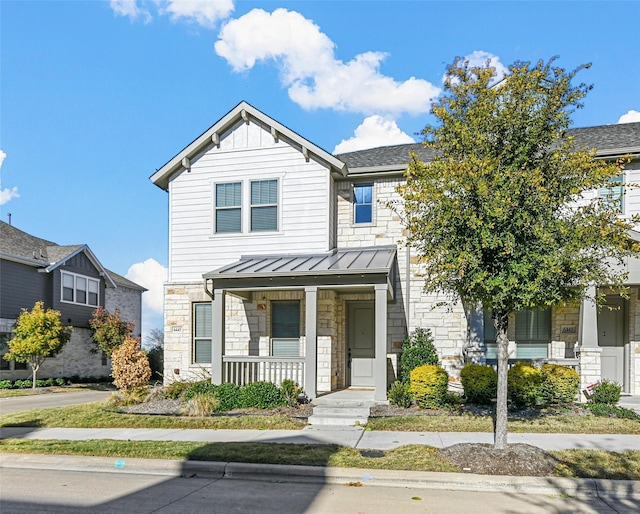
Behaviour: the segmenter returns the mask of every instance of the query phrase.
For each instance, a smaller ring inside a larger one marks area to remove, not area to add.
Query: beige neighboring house
[[[38,378],[61,377],[107,377],[111,371],[110,362],[100,353],[91,352],[95,347],[92,341],[89,323],[95,309],[100,306],[105,307],[111,314],[118,308],[123,319],[134,323],[134,335],[139,336],[141,327],[141,295],[147,289],[103,267],[87,245],[63,246],[31,235],[9,224],[0,221],[0,357],[8,350],[7,344],[18,316],[23,308],[30,310],[37,301],[43,301],[46,308],[53,308],[60,311],[63,324],[73,326],[71,338],[58,356],[46,360],[38,373]],[[31,372],[27,365],[0,359],[0,380],[10,380],[31,378]]]
[[[492,362],[496,359],[495,340],[481,308],[441,305],[447,298],[423,292],[424,279],[414,250],[403,245],[405,230],[398,215],[388,205],[401,200],[396,192],[409,162],[409,151],[414,151],[427,162],[432,153],[419,144],[388,146],[334,156],[250,105],[242,101],[151,176],[153,183],[169,193],[169,274],[165,289],[165,381],[210,376],[214,383],[293,379],[300,383],[309,397],[347,387],[373,388],[376,400],[385,400],[388,385],[397,375],[399,351],[407,334],[417,327],[431,328],[442,364],[455,378],[466,361]],[[607,303],[618,309],[598,311],[589,303],[514,313],[510,328],[512,358],[551,361],[573,366],[580,370],[583,386],[604,377],[621,382],[626,392],[640,395],[640,263],[635,259],[628,263],[631,297],[607,296]],[[634,157],[621,178],[605,191],[585,193],[614,195],[624,217],[640,211],[640,191],[632,190],[622,195],[626,183],[640,182],[640,123],[574,129],[570,131],[580,145],[598,148],[598,155],[609,160],[628,153]]]

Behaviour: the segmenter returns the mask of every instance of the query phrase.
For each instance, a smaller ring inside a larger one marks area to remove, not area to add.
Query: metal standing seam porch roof
[[[375,275],[383,275],[389,278],[396,256],[397,246],[380,246],[359,248],[337,249],[329,253],[321,254],[309,254],[257,255],[243,256],[237,261],[202,275],[205,279],[220,280],[247,279],[314,277],[325,277]]]

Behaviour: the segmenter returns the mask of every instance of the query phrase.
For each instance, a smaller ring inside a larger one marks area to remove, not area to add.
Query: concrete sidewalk
[[[333,444],[362,449],[387,450],[410,444],[419,444],[441,448],[460,443],[493,443],[493,433],[461,433],[368,431],[359,427],[337,427],[309,426],[301,430],[218,430],[196,429],[130,429],[108,428],[102,429],[6,427],[0,428],[0,438],[83,440],[99,439],[149,441],[235,442],[282,443],[297,444]],[[621,452],[627,450],[640,450],[640,435],[594,434],[553,434],[509,433],[508,438],[509,444],[524,443],[547,450],[580,449],[591,449]]]

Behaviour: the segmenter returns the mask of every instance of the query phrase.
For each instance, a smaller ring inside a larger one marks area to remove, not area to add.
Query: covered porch
[[[298,383],[310,399],[346,386],[365,384],[373,389],[374,400],[386,401],[389,303],[395,300],[396,246],[382,246],[373,248],[340,249],[324,254],[310,254],[243,257],[238,261],[204,275],[206,293],[211,297],[211,378],[213,383],[232,382],[242,385],[253,381],[269,381],[279,384],[286,378]]]

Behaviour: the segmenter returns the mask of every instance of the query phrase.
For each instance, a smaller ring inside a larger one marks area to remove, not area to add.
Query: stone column
[[[374,400],[379,401],[387,401],[387,284],[375,284],[375,351],[374,374],[374,383],[375,387],[374,396]]]
[[[597,307],[594,300],[596,294],[596,290],[595,286],[590,286],[588,290],[588,298],[582,300],[580,308],[578,343],[576,354],[579,363],[580,385],[580,390],[583,391],[587,386],[601,380],[601,354],[602,350],[598,345]],[[580,394],[581,401],[586,401],[584,395]]]
[[[212,337],[211,360],[211,380],[213,384],[220,384],[224,381],[223,366],[223,357],[225,350],[225,292],[222,290],[215,290],[212,305]]]
[[[306,306],[305,313],[305,325],[306,329],[305,340],[305,360],[304,383],[303,385],[305,393],[310,400],[316,399],[317,393],[317,293],[318,289],[317,286],[309,286],[305,288],[305,302]]]

